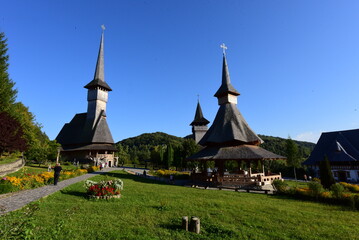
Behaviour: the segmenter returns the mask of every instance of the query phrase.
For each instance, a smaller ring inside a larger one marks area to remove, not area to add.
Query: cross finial
[[[106,29],[104,24],[102,24],[101,27],[103,31]]]
[[[201,95],[197,94],[197,99],[199,103],[199,96]]]
[[[227,46],[223,43],[219,46],[223,49],[223,53],[225,56],[226,52]]]

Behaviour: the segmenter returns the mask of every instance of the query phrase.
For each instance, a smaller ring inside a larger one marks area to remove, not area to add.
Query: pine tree
[[[167,169],[169,169],[173,162],[174,158],[174,152],[173,148],[171,144],[169,144],[167,148],[166,155],[166,165]]]
[[[329,189],[335,182],[331,169],[330,163],[327,156],[325,156],[323,161],[320,161],[319,163],[319,167],[321,184],[322,184],[324,188]]]
[[[296,167],[299,167],[300,165],[300,159],[298,153],[298,147],[296,143],[289,137],[286,141],[286,149],[287,165],[293,167],[294,175],[295,179],[297,179],[296,174]]]
[[[5,35],[2,31],[0,34],[0,112],[5,112],[3,111],[9,112],[11,108],[11,107],[15,102],[17,94],[17,90],[14,88],[15,84],[9,77],[8,70],[9,65],[8,63],[9,57],[7,54],[8,49],[7,48],[7,38],[6,40]]]

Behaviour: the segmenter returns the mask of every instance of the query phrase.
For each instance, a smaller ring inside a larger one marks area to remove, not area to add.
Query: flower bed
[[[35,173],[25,173],[25,172],[18,176],[5,176],[0,179],[0,194],[22,190],[27,189],[31,189],[44,186],[53,183],[54,176],[54,172],[43,172],[39,174]],[[82,175],[89,172],[85,169],[77,169],[72,171],[62,171],[60,175],[60,181]]]
[[[156,176],[161,177],[169,178],[170,176],[171,175],[176,177],[176,179],[185,179],[189,178],[190,173],[188,172],[183,172],[171,170],[165,170],[161,169],[151,173]]]
[[[120,191],[123,189],[123,181],[120,179],[116,179],[114,180],[104,180],[99,182],[95,182],[90,180],[85,181],[84,185],[87,191],[87,193],[90,198],[103,199],[117,198],[121,197]]]
[[[357,192],[357,185],[350,184],[346,183],[337,183],[332,185],[330,189],[324,189],[319,181],[314,181],[308,182],[308,187],[291,187],[284,181],[277,180],[273,183],[277,190],[277,193],[291,196],[295,198],[306,200],[310,200],[322,202],[326,203],[335,204],[346,205],[354,209],[359,210],[359,195]]]

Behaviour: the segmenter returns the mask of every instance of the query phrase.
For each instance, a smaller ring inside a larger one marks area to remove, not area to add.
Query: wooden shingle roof
[[[329,161],[333,163],[338,163],[359,162],[359,129],[355,129],[353,130],[338,131],[332,132],[328,132],[322,133],[316,145],[308,159],[302,164],[307,165],[318,165],[320,161],[323,161],[324,157],[327,156]]]
[[[92,119],[87,119],[87,113],[83,113],[79,114],[76,114],[70,123],[65,124],[56,138],[57,142],[59,142],[65,150],[66,146],[77,145],[100,144],[114,144],[114,142],[105,117],[101,114],[96,123],[94,124]]]
[[[244,145],[228,146],[210,146],[203,149],[188,158],[188,160],[195,160],[199,161],[204,160],[244,160],[244,161],[249,160],[268,160],[285,159],[285,157],[275,154],[262,148],[258,146],[243,144]]]
[[[205,118],[204,118],[201,107],[199,101],[198,102],[196,110],[195,117],[191,124],[189,125],[194,126],[201,126],[206,125],[210,122]]]

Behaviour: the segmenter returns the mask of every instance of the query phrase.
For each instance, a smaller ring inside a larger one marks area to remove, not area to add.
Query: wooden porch
[[[224,174],[222,177],[219,173],[215,173],[209,172],[210,173],[203,172],[201,173],[192,173],[191,176],[192,184],[196,186],[215,187],[223,187],[248,188],[255,188],[269,184],[272,184],[273,181],[278,179],[278,180],[282,179],[281,174],[271,174],[259,173],[237,174]]]

